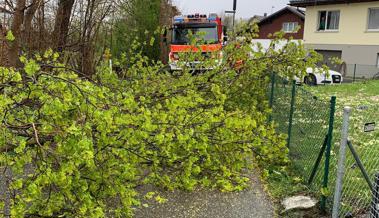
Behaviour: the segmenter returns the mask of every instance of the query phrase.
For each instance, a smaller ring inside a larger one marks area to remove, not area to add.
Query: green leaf
[[[16,39],[15,38],[13,34],[12,31],[9,30],[6,35],[6,39],[11,42],[12,42]]]
[[[27,75],[31,76],[38,72],[40,70],[40,66],[33,60],[28,60],[30,61],[27,61],[24,67],[24,69]]]
[[[167,200],[168,199],[163,198],[162,197],[158,195],[158,196],[155,197],[155,200],[159,203],[161,204],[166,202]]]
[[[153,37],[151,37],[150,42],[150,46],[153,46],[155,41],[155,38]]]

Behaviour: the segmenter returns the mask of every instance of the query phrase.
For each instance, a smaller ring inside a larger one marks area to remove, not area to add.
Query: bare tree
[[[102,58],[102,54],[111,40],[112,36],[114,20],[123,20],[132,26],[133,30],[137,28],[140,33],[139,37],[148,40],[155,34],[154,31],[157,25],[167,27],[171,25],[171,21],[173,16],[179,13],[178,9],[172,5],[171,0],[155,0],[151,2],[147,0],[143,3],[139,0],[0,0],[4,6],[0,7],[0,11],[7,11],[11,16],[11,25],[10,29],[15,37],[14,42],[9,42],[6,48],[10,66],[20,66],[19,59],[20,54],[32,56],[35,52],[42,52],[46,49],[51,48],[56,51],[61,52],[62,60],[72,64],[74,68],[86,74],[93,74],[97,65]],[[168,51],[166,46],[161,38],[159,49],[154,49],[154,55],[160,54],[162,61],[166,60]],[[147,7],[143,4],[151,4],[150,7],[159,7],[157,10]],[[144,9],[148,13],[152,12],[147,19]],[[149,29],[149,33],[144,35],[145,29]],[[127,27],[124,31],[131,31]]]

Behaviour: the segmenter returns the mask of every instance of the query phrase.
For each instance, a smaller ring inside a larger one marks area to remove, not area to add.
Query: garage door
[[[332,63],[331,58],[336,57],[340,59],[341,59],[342,53],[342,51],[336,50],[314,50],[324,56],[322,63],[319,65],[326,64],[330,69],[338,71],[340,67],[339,65]]]

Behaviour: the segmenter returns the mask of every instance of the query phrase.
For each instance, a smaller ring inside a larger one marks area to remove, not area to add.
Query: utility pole
[[[234,11],[233,16],[233,29],[235,24],[235,19],[237,4],[237,0],[233,0],[233,13]]]
[[[233,29],[234,31],[235,22],[235,18],[237,6],[237,0],[233,0],[233,10],[231,11],[225,11],[225,13],[233,14]]]

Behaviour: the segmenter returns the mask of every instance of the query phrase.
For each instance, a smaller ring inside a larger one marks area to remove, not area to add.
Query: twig
[[[34,123],[32,123],[33,131],[34,129],[34,134],[37,144],[42,147],[41,143],[39,141],[38,132],[36,128]]]

